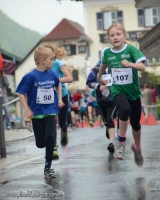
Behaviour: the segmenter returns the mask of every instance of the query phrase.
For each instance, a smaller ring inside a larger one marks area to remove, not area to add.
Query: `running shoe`
[[[56,176],[54,170],[55,169],[51,169],[45,168],[44,171],[44,177],[47,178],[56,178]]]
[[[136,164],[140,166],[143,165],[144,160],[142,155],[141,151],[136,151],[134,147],[134,143],[133,145],[132,143],[131,148],[134,153],[134,159]]]
[[[125,145],[123,143],[119,142],[118,146],[115,148],[114,157],[119,159],[123,159],[125,152]]]
[[[89,123],[92,127],[94,124],[92,120],[89,120]]]
[[[108,127],[106,127],[106,136],[109,140],[110,139],[108,129]]]
[[[62,133],[61,131],[61,145],[64,146],[68,144],[68,133],[66,132],[67,133]]]
[[[58,148],[56,145],[54,148],[53,155],[53,159],[59,159]]]
[[[107,146],[109,147],[107,148],[110,153],[114,153],[114,145],[115,144],[111,143]]]

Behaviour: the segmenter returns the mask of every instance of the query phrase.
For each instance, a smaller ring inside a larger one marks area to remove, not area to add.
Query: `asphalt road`
[[[134,163],[133,154],[130,149],[130,145],[132,141],[132,135],[130,125],[127,134],[127,139],[126,154],[124,160],[116,160],[107,150],[108,141],[105,135],[105,128],[94,128],[78,129],[69,133],[69,143],[66,147],[62,147],[59,143],[59,135],[58,138],[60,160],[54,160],[52,165],[55,170],[57,175],[57,179],[44,179],[43,171],[44,167],[44,149],[40,149],[36,148],[34,138],[25,139],[20,141],[7,143],[7,158],[3,160],[4,165],[0,170],[0,200],[10,200],[19,198],[21,200],[35,199],[86,200],[160,200],[160,143],[159,139],[160,131],[160,125],[156,126],[142,126],[142,143],[144,159],[144,165],[140,168]]]

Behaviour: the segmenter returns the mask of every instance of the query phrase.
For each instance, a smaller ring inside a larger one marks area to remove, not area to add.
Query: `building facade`
[[[127,38],[128,42],[139,48],[139,39],[155,26],[159,21],[160,10],[157,4],[152,4],[152,0],[150,0],[151,4],[149,4],[149,8],[144,9],[143,7],[136,8],[134,0],[98,0],[100,1],[94,0],[83,0],[84,7],[85,25],[85,31],[92,40],[93,41],[90,45],[90,61],[92,68],[99,59],[100,50],[107,46],[111,47],[106,35],[108,27],[114,22],[118,22],[123,23],[128,33]],[[151,55],[147,61],[149,65],[149,62],[153,55]],[[155,1],[159,2],[159,0],[153,0]],[[146,3],[146,0],[142,1]],[[142,2],[141,0],[138,1]]]
[[[51,32],[39,41],[37,45],[33,48],[23,60],[20,64],[18,68],[15,73],[16,83],[17,86],[21,79],[26,73],[27,73],[34,69],[36,67],[34,61],[34,50],[40,45],[44,43],[49,42],[53,44],[54,46],[58,46],[64,48],[67,52],[67,56],[66,56],[61,60],[65,63],[69,70],[72,74],[73,78],[73,83],[70,85],[74,85],[78,90],[84,90],[86,86],[86,78],[88,66],[89,49],[89,45],[92,41],[89,38],[84,32],[84,28],[82,26],[75,22],[67,19],[63,19]]]

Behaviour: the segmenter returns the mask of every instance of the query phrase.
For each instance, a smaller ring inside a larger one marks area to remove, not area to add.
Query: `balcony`
[[[136,3],[135,4],[136,8],[140,8],[151,7],[158,7],[160,4],[159,0],[135,0]]]
[[[140,45],[140,50],[144,53],[146,57],[150,58],[159,57],[160,41],[160,23],[158,23],[155,27],[146,33],[143,37],[138,40]]]

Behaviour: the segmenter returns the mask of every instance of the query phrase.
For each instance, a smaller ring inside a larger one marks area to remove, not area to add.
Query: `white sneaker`
[[[123,143],[119,142],[118,146],[115,148],[114,157],[119,159],[123,159],[125,152],[125,145]]]

